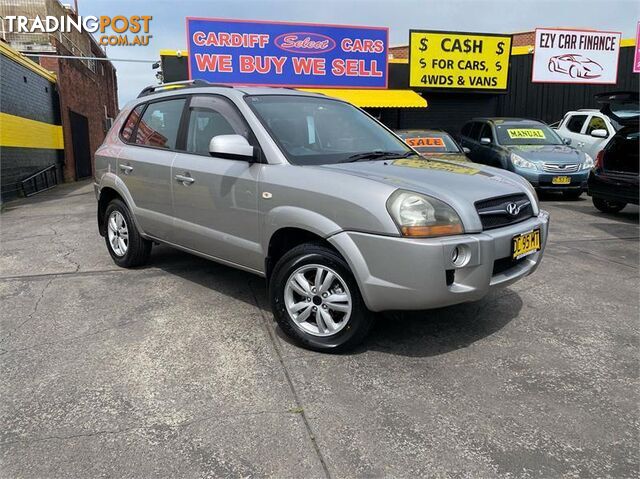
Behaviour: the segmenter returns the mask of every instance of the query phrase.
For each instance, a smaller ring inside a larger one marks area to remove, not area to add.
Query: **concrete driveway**
[[[617,216],[599,214],[587,198],[573,202],[550,200],[543,204],[552,214],[551,236],[545,260],[536,274],[477,303],[380,319],[367,343],[352,355],[332,356],[305,351],[288,342],[271,318],[263,279],[163,247],[153,248],[151,267],[133,270],[115,268],[96,229],[95,202],[90,184],[66,185],[32,198],[9,203],[0,217],[0,474],[4,477],[411,477],[422,476],[457,477],[627,477],[637,475],[640,462],[638,392],[638,208],[630,207]]]

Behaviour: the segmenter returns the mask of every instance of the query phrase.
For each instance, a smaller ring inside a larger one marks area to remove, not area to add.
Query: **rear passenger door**
[[[566,117],[556,132],[563,138],[571,140],[571,146],[580,149],[580,145],[583,141],[583,137],[582,132],[589,115],[585,113],[578,114],[571,114]]]
[[[243,136],[256,147],[257,142],[241,114],[230,100],[220,95],[199,95],[191,97],[182,130],[180,150],[175,157],[171,174],[173,184],[174,226],[171,243],[238,265],[259,271],[264,270],[263,257],[259,234],[260,228],[258,205],[258,176],[262,165],[242,160],[235,160],[213,157],[209,153],[209,143],[213,136],[235,134]]]
[[[137,107],[129,117],[121,133],[121,139],[126,143],[118,157],[117,173],[127,188],[133,200],[132,209],[139,224],[145,233],[156,238],[166,240],[171,232],[173,211],[171,200],[171,165],[175,156],[178,133],[186,98],[175,98],[155,101]]]

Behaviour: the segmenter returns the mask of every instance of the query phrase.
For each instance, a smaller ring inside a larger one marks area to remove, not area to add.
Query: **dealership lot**
[[[551,213],[551,234],[544,261],[536,274],[477,303],[380,319],[368,341],[352,355],[330,356],[302,350],[289,342],[271,320],[263,279],[163,247],[153,249],[151,267],[127,271],[114,266],[96,229],[94,191],[89,183],[78,183],[9,204],[0,217],[0,295],[3,307],[0,323],[0,369],[4,384],[0,412],[0,469],[5,477],[150,477],[240,477],[467,476],[482,477],[633,476],[640,464],[638,406],[638,208],[631,206],[615,216],[599,213],[585,195],[578,202],[546,197],[542,206]]]

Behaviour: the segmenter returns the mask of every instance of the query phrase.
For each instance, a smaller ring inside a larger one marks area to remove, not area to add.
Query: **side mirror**
[[[606,130],[604,129],[593,129],[590,134],[592,137],[601,138],[607,138],[608,134]]]
[[[571,145],[572,141],[570,138],[563,138],[562,141],[565,145]]]
[[[480,143],[484,145],[488,145],[491,144],[491,139],[487,137],[483,137],[480,139]]]
[[[259,160],[259,149],[249,144],[246,138],[240,135],[233,134],[231,135],[222,135],[214,136],[210,141],[209,148],[209,152],[211,156],[227,159],[246,161],[252,163]]]
[[[463,147],[462,149],[464,154],[468,154],[472,151],[467,147]]]

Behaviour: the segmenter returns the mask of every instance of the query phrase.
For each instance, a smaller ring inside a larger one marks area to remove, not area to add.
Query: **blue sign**
[[[241,21],[222,19],[193,18],[188,17],[187,24],[189,58],[189,75],[191,79],[202,79],[213,83],[300,87],[387,88],[387,61],[388,29],[379,27],[363,27],[276,22]]]

